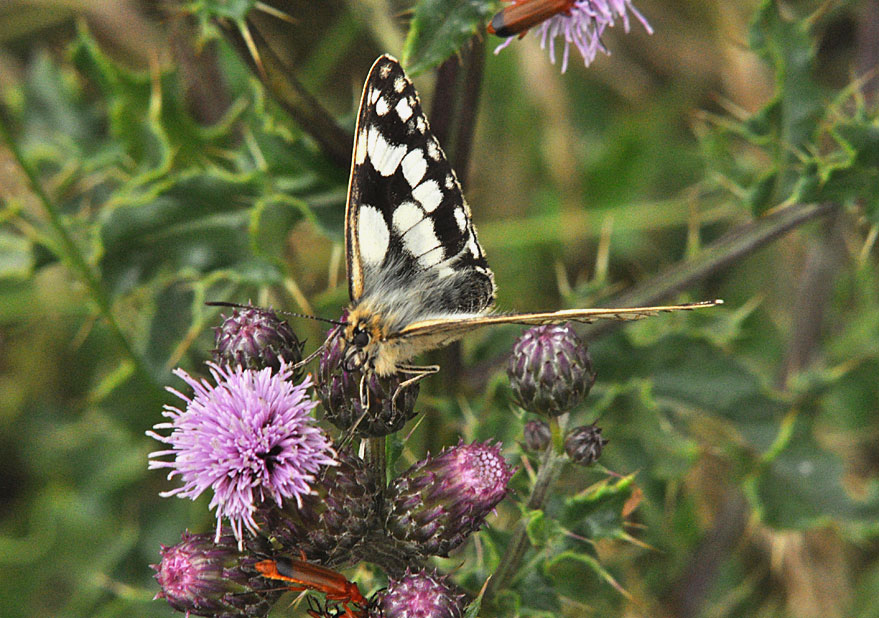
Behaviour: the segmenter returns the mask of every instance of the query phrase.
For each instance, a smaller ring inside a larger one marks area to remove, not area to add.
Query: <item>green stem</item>
[[[552,419],[550,423],[553,439],[541,458],[537,477],[526,504],[526,509],[530,511],[542,509],[545,504],[548,492],[558,477],[566,461],[563,446],[563,438],[568,419],[568,413]],[[526,521],[520,521],[500,561],[497,569],[490,580],[485,593],[485,600],[493,598],[498,592],[506,587],[516,573],[529,544]]]
[[[158,387],[153,376],[146,368],[141,359],[125,335],[113,313],[110,300],[96,275],[83,256],[68,232],[59,210],[40,184],[37,174],[25,158],[6,123],[3,114],[0,114],[0,133],[2,137],[17,163],[26,176],[33,192],[39,201],[48,218],[50,227],[55,236],[55,242],[46,245],[59,259],[81,281],[113,335],[138,372],[149,379],[154,386]]]
[[[352,137],[350,133],[337,124],[334,118],[304,86],[294,76],[294,70],[279,56],[273,50],[260,31],[249,22],[238,27],[232,24],[221,22],[219,24],[227,38],[260,79],[274,98],[296,122],[298,126],[316,142],[327,157],[341,169],[348,170],[350,162],[352,143]],[[250,48],[244,34],[250,37],[254,47]]]

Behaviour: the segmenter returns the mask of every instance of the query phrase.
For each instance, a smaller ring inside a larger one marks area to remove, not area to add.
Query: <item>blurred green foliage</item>
[[[271,2],[293,20],[285,22],[259,2],[138,3],[50,2],[56,13],[15,0],[0,9],[0,119],[10,139],[0,147],[0,412],[4,493],[0,509],[0,613],[4,616],[170,616],[147,567],[186,528],[201,532],[213,528],[207,503],[158,498],[170,483],[146,469],[147,453],[159,447],[143,433],[160,420],[175,365],[196,373],[210,351],[218,312],[203,301],[248,301],[335,318],[347,300],[341,244],[347,174],[266,90],[216,24],[244,36],[259,32],[350,136],[360,85],[374,57],[385,51],[404,57],[427,106],[449,94],[432,90],[429,70],[458,53],[486,61],[467,191],[498,284],[500,308],[526,310],[600,305],[624,288],[660,279],[665,267],[712,252],[710,243],[736,226],[800,204],[833,202],[829,215],[735,259],[687,293],[687,299],[724,297],[723,309],[658,317],[591,340],[599,382],[572,422],[599,422],[609,440],[599,467],[564,469],[543,510],[524,509],[535,465],[518,447],[527,413],[512,408],[502,367],[517,330],[507,327],[475,336],[436,358],[445,371],[424,383],[421,418],[406,441],[392,443],[400,468],[459,439],[499,439],[516,465],[515,492],[476,540],[440,564],[475,596],[494,571],[518,521],[525,520],[530,548],[511,586],[478,610],[482,616],[879,616],[877,467],[879,463],[879,290],[875,247],[879,218],[879,128],[876,48],[879,11],[872,2],[637,2],[657,33],[607,34],[613,55],[560,76],[531,35],[494,56],[495,39],[471,47],[498,6],[494,1],[420,2]],[[383,585],[382,574],[366,567],[351,573],[365,590]],[[314,345],[323,339],[321,327],[296,319],[293,326]],[[280,603],[276,615],[297,615]]]

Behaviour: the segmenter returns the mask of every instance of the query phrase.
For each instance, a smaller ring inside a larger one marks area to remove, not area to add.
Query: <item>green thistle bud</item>
[[[577,427],[569,431],[566,436],[564,445],[567,455],[573,462],[583,466],[587,466],[593,463],[600,457],[603,447],[608,441],[601,437],[602,430],[594,424]]]
[[[230,317],[225,318],[220,327],[215,328],[215,347],[213,354],[216,363],[221,366],[240,366],[246,369],[260,370],[270,366],[277,373],[282,362],[292,365],[302,360],[302,345],[286,321],[280,319],[273,310],[249,306],[245,308],[235,308]],[[301,369],[292,378],[296,383],[301,376]]]
[[[580,403],[590,390],[595,380],[595,372],[586,346],[568,324],[537,326],[526,331],[515,342],[508,370],[508,375],[516,402],[526,410],[548,416],[555,416],[567,412]]]
[[[343,364],[345,344],[341,326],[329,330],[326,346],[320,358],[317,383],[319,396],[324,407],[327,419],[340,429],[347,430],[357,424],[356,433],[362,437],[382,437],[398,431],[405,423],[416,415],[414,408],[419,390],[417,383],[398,392],[394,406],[392,400],[403,378],[398,375],[382,378],[372,374],[367,381],[368,399],[369,405],[365,415],[361,404],[360,383],[363,375],[361,371],[344,371]]]
[[[379,488],[362,460],[346,452],[340,452],[338,456],[338,465],[325,467],[320,476],[311,485],[314,493],[302,496],[300,504],[290,499],[280,507],[272,501],[264,502],[256,511],[255,518],[261,530],[268,532],[280,545],[278,552],[298,556],[303,551],[308,559],[328,567],[338,567],[355,562],[354,550],[375,524],[377,516]]]
[[[282,593],[252,568],[258,559],[238,551],[238,541],[228,530],[215,544],[213,535],[183,533],[181,542],[173,546],[162,546],[160,563],[151,565],[156,572],[155,577],[161,587],[155,598],[164,598],[175,609],[188,615],[209,616],[219,618],[230,618],[240,616],[264,616]]]
[[[377,603],[380,615],[384,618],[462,618],[464,611],[464,595],[457,591],[457,587],[435,571],[420,570],[416,571],[407,570],[403,577],[390,580],[388,588],[381,593]]]
[[[545,451],[550,442],[552,436],[550,427],[547,423],[537,420],[533,420],[526,423],[523,430],[524,443],[527,450],[535,452],[540,452]]]
[[[390,507],[386,520],[386,531],[403,545],[410,554],[423,556],[436,555],[443,556],[463,543],[469,535],[483,525],[487,516],[508,493],[507,484],[514,471],[503,459],[499,446],[487,443],[460,444],[413,465],[409,470],[393,481],[387,492]]]

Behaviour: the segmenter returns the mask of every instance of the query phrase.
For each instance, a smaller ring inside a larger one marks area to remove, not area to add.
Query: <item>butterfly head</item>
[[[343,360],[343,368],[347,371],[357,371],[365,368],[373,369],[378,343],[381,339],[383,330],[378,315],[365,313],[355,308],[348,315],[347,322],[343,332],[346,345]]]

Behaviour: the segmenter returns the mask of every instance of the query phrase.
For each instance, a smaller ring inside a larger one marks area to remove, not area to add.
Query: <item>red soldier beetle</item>
[[[264,560],[255,564],[254,568],[265,577],[279,580],[294,584],[288,588],[294,591],[313,590],[323,593],[328,601],[338,601],[344,609],[344,618],[367,618],[366,610],[355,611],[348,607],[348,603],[355,603],[363,607],[368,607],[368,602],[355,583],[349,581],[341,574],[325,567],[310,563],[303,559],[296,559],[285,557],[274,559]],[[313,617],[317,613],[309,610]]]
[[[512,0],[511,4],[507,6],[493,17],[487,28],[489,33],[505,38],[518,34],[522,36],[530,28],[557,14],[567,13],[575,3],[575,0]]]

